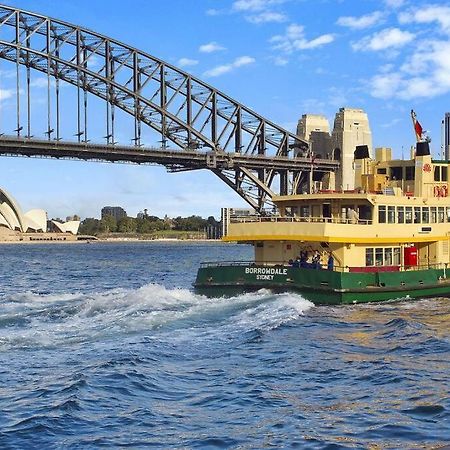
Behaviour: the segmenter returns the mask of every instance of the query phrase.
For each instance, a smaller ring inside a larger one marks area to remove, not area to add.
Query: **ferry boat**
[[[201,264],[194,285],[198,291],[210,295],[232,294],[238,291],[266,288],[276,291],[296,291],[316,303],[329,304],[369,302],[408,298],[450,296],[450,203],[448,177],[450,161],[432,159],[427,141],[418,141],[415,152],[409,160],[391,160],[388,148],[377,149],[376,159],[370,159],[368,151],[359,149],[354,152],[353,168],[355,190],[326,189],[293,195],[279,196],[273,198],[279,214],[239,218],[229,223],[227,235],[223,239],[227,241],[253,244],[255,260],[247,262],[206,262]]]

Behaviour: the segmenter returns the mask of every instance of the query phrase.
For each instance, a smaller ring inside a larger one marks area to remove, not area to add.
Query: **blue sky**
[[[331,123],[339,106],[363,108],[369,114],[374,146],[391,146],[396,157],[407,156],[414,137],[409,111],[415,108],[419,120],[432,139],[432,150],[437,156],[441,146],[441,120],[450,107],[450,3],[401,0],[220,0],[135,0],[128,2],[109,0],[24,0],[5,3],[74,23],[127,43],[188,71],[282,126],[294,131],[298,118],[304,113],[320,113],[326,115]],[[24,209],[45,208],[52,218],[78,214],[84,217],[98,217],[104,205],[121,205],[132,216],[146,207],[151,214],[173,216],[194,214],[219,216],[221,206],[243,206],[243,201],[219,179],[207,171],[168,174],[163,167],[151,167],[2,157],[0,186],[10,192]],[[8,68],[0,61],[0,113],[7,114]]]

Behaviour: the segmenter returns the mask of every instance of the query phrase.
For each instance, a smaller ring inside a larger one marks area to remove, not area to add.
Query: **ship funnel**
[[[416,156],[425,156],[430,155],[430,152],[429,143],[425,141],[426,142],[417,142],[416,145]]]
[[[361,159],[365,159],[370,157],[369,154],[369,149],[367,145],[359,145],[358,147],[357,145],[354,154],[354,159],[356,160]]]

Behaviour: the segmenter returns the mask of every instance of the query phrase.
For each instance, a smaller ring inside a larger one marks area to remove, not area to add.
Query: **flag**
[[[415,131],[418,136],[421,137],[422,135],[423,130],[422,127],[418,121],[416,121],[414,125]]]

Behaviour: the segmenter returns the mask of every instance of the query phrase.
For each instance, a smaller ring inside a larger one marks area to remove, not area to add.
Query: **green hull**
[[[245,265],[231,265],[208,265],[199,269],[196,281],[194,285],[197,292],[211,296],[233,295],[246,291],[252,291],[265,288],[278,292],[287,291],[299,292],[307,299],[318,304],[347,304],[365,302],[373,302],[409,298],[417,298],[443,296],[450,296],[450,278],[446,278],[445,269],[410,270],[394,272],[374,272],[364,273],[329,271],[321,269],[297,268],[282,266],[270,267],[251,264]]]

